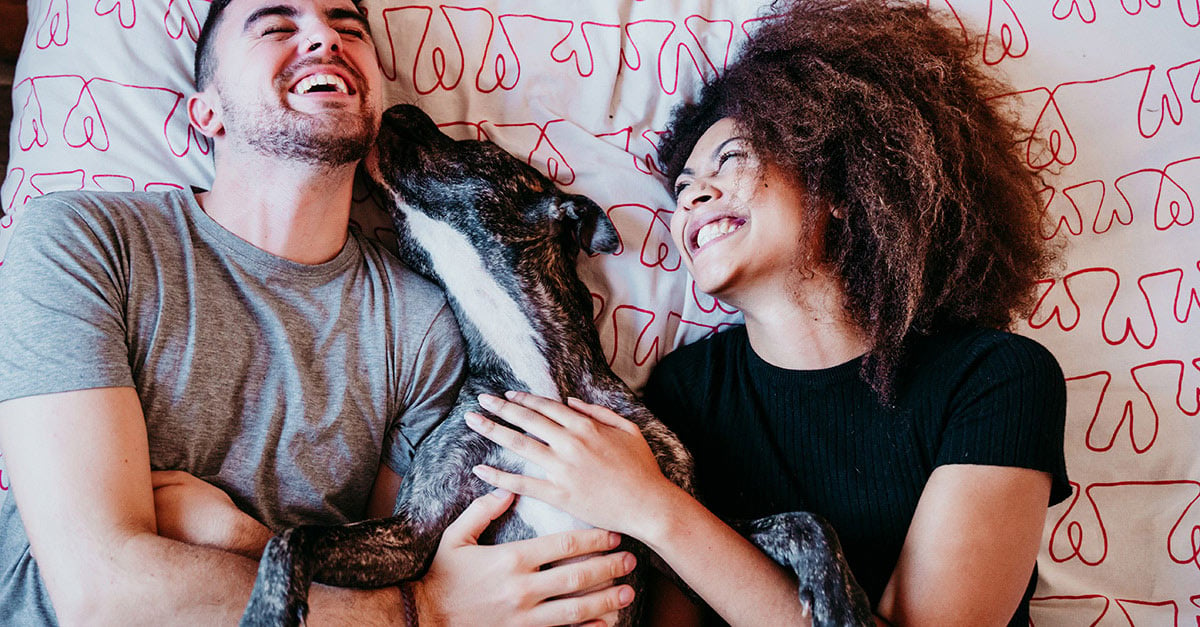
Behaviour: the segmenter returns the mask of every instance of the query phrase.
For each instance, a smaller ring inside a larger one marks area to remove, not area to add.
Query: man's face
[[[350,0],[233,0],[226,9],[214,41],[215,70],[212,83],[206,90],[212,94],[229,149],[246,148],[265,155],[323,165],[340,165],[362,159],[379,128],[381,111],[381,77],[367,23]]]

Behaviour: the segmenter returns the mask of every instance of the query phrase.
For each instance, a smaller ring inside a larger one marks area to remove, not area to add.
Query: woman
[[[805,621],[789,577],[721,522],[795,510],[809,510],[828,518],[840,536],[849,563],[883,624],[1025,624],[1036,575],[1035,562],[1047,507],[1069,496],[1062,450],[1066,385],[1053,357],[1035,342],[1003,331],[1031,306],[1035,285],[1052,260],[1040,236],[1035,181],[1015,157],[1015,131],[986,98],[1002,91],[976,70],[970,44],[922,7],[871,0],[796,0],[772,7],[782,16],[759,27],[727,74],[705,87],[698,102],[678,109],[660,151],[677,199],[671,234],[699,288],[741,309],[747,324],[668,354],[656,369],[645,392],[647,402],[695,452],[700,503],[663,479],[636,428],[606,409],[571,400],[567,406],[522,394],[487,401],[486,408],[537,437],[538,441],[476,415],[468,419],[476,429],[547,470],[545,479],[515,476],[481,466],[477,474],[497,487],[544,500],[595,525],[637,537],[662,556],[720,616],[731,623],[776,624]]]

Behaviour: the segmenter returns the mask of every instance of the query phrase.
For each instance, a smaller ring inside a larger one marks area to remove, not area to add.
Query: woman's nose
[[[703,180],[697,180],[687,187],[683,194],[679,199],[680,207],[686,210],[690,210],[712,201],[720,197],[720,192],[718,188]]]

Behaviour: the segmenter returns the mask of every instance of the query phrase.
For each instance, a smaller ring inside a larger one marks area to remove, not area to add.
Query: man
[[[452,405],[462,374],[461,338],[442,295],[348,226],[353,173],[381,123],[380,75],[366,21],[350,0],[215,0],[197,51],[197,93],[187,101],[192,124],[214,140],[216,175],[210,191],[151,194],[59,193],[29,204],[0,274],[0,437],[13,487],[0,515],[0,624],[109,623],[234,623],[245,605],[269,530],[302,523],[334,523],[389,514],[414,445]],[[407,590],[350,591],[316,586],[311,599],[313,624],[398,623],[417,606],[425,624],[485,622],[557,624],[599,617],[629,602],[629,589],[602,584],[627,571],[627,555],[607,555],[541,571],[545,563],[611,549],[613,534],[595,529],[494,547],[475,546],[480,531],[511,504],[511,494],[482,496],[449,528],[427,577]],[[596,586],[598,591],[565,600],[556,597]]]

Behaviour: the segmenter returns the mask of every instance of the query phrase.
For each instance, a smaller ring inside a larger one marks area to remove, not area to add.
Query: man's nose
[[[337,30],[323,23],[312,27],[307,34],[303,49],[303,53],[311,53],[320,51],[324,48],[332,52],[336,52],[340,51],[340,35]]]

